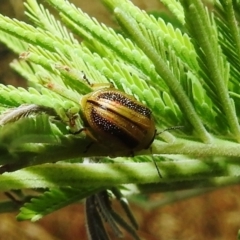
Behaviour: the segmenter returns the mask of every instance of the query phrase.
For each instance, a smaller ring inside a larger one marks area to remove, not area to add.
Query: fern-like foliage
[[[0,85],[0,161],[2,165],[0,180],[0,190],[19,189],[24,187],[35,188],[73,187],[68,191],[53,191],[42,196],[25,206],[19,218],[24,219],[36,219],[62,206],[88,196],[100,190],[121,184],[155,184],[139,187],[140,191],[167,191],[184,188],[209,187],[223,186],[240,181],[240,166],[237,160],[240,155],[240,135],[239,120],[240,116],[239,73],[240,66],[239,9],[238,3],[231,4],[224,0],[216,1],[213,10],[206,8],[200,0],[164,0],[163,2],[173,14],[181,25],[181,30],[174,28],[172,24],[148,14],[135,6],[129,0],[102,0],[118,21],[120,27],[117,31],[99,22],[65,0],[47,0],[47,2],[59,12],[61,22],[55,19],[52,14],[35,0],[26,0],[26,14],[34,25],[22,22],[0,15],[0,40],[21,56],[10,65],[28,81],[29,89]],[[109,84],[133,96],[152,110],[158,133],[150,149],[134,153],[135,157],[131,157],[125,152],[113,152],[102,144],[95,143],[89,148],[91,141],[82,134],[71,134],[84,127],[80,99],[93,90],[91,86],[95,84]],[[81,164],[84,157],[100,157],[102,162],[87,165]],[[32,110],[27,115],[21,112],[24,105],[42,106],[37,112]],[[153,156],[159,167],[163,178],[160,180],[149,156]],[[174,131],[162,131],[173,126],[185,126]],[[21,168],[49,162],[48,166],[35,166],[20,170]],[[119,157],[112,161],[108,156]],[[72,164],[67,164],[59,161],[66,161]],[[6,171],[16,171],[11,173],[3,173]],[[54,173],[52,178],[48,172]],[[61,174],[63,168],[66,174]],[[8,124],[6,119],[11,119]]]
[[[69,188],[65,188],[63,189],[52,189],[48,191],[47,191],[38,198],[33,198],[30,203],[26,203],[21,209],[21,213],[17,216],[18,220],[22,220],[31,219],[31,221],[36,221],[40,219],[47,214],[48,214],[66,206],[72,203],[79,201],[79,199],[82,199],[90,195],[99,190],[98,188],[91,189],[87,188],[84,191],[83,187],[80,191],[76,189]]]

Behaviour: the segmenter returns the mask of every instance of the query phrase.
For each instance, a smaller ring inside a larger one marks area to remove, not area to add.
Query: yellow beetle
[[[151,110],[142,104],[133,97],[123,92],[112,87],[113,88],[105,88],[94,91],[82,97],[80,103],[82,110],[84,123],[92,138],[96,141],[105,144],[116,149],[128,149],[132,151],[137,151],[149,148],[155,137],[156,133],[156,129]]]

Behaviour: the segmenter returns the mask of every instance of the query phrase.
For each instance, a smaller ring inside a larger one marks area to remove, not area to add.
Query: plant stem
[[[124,184],[134,183],[135,184],[144,184],[153,183],[157,185],[155,191],[167,191],[200,187],[217,187],[240,182],[240,164],[238,160],[230,162],[228,159],[219,161],[212,162],[196,160],[188,160],[170,161],[158,162],[158,166],[161,172],[163,178],[159,178],[156,168],[152,162],[144,163],[124,163],[106,164],[102,163],[80,164],[59,163],[53,164],[46,164],[30,167],[10,173],[5,173],[0,176],[0,190],[4,191],[12,189],[31,188],[48,188],[72,186],[74,188],[78,188],[92,186],[102,188],[107,188]],[[160,182],[159,186],[155,182]]]

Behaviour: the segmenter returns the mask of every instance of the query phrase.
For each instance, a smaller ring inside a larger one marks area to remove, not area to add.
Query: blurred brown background
[[[237,239],[237,233],[240,226],[240,205],[239,186],[233,186],[222,189],[196,197],[180,201],[158,208],[147,210],[148,203],[145,208],[131,202],[132,209],[139,223],[139,234],[142,239],[151,240],[203,240],[207,239],[216,240],[228,240]],[[84,209],[83,204],[78,203],[67,207],[45,217],[41,220],[35,223],[27,222],[18,222],[14,219],[17,213],[0,214],[0,240],[13,240],[17,239],[34,240],[42,239],[47,240],[74,240],[78,239],[83,240],[87,239],[86,235],[84,219]],[[9,63],[17,56],[0,43],[0,82],[6,84],[11,84],[15,86],[25,86],[24,80],[9,68]],[[100,21],[112,25],[112,20],[107,11],[99,0],[93,0],[89,1],[83,0],[72,0],[75,4],[79,6],[90,15],[95,17]],[[22,0],[0,0],[0,13],[17,19],[26,20],[23,14],[23,7]],[[161,9],[161,4],[156,0],[151,0],[147,1],[141,0],[132,1],[141,8],[148,11],[152,10]],[[153,201],[161,199],[166,195],[162,194],[149,195],[149,204]],[[131,239],[127,234],[125,239]]]

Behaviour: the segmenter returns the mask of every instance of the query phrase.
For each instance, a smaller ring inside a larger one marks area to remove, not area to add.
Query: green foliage
[[[99,191],[99,188],[92,188],[94,189],[85,188],[87,189],[81,188],[81,190],[70,188],[65,188],[63,189],[52,189],[46,192],[37,198],[33,198],[30,203],[26,203],[21,209],[21,212],[17,217],[18,220],[26,220],[36,221],[40,219],[47,214],[48,214],[57,210],[86,197],[97,191]]]
[[[0,175],[1,190],[37,187],[45,188],[62,186],[66,175],[56,174],[53,181],[48,181],[49,168],[38,166],[26,168],[33,174],[26,179],[23,175],[25,170],[14,171],[27,166],[48,163],[52,173],[58,173],[60,164],[49,164],[53,162],[64,161],[72,162],[73,168],[64,164],[64,170],[69,173],[68,185],[74,188],[68,192],[54,191],[46,194],[25,207],[20,216],[21,219],[36,219],[62,206],[93,193],[103,187],[117,186],[121,184],[153,184],[140,187],[140,191],[166,191],[185,188],[195,188],[200,185],[204,186],[217,187],[239,182],[239,178],[240,134],[239,121],[240,115],[239,74],[240,64],[239,14],[237,4],[228,4],[224,0],[216,1],[212,11],[204,6],[200,0],[163,1],[181,26],[181,30],[176,28],[172,24],[148,14],[135,6],[128,0],[107,0],[103,1],[116,18],[121,28],[113,29],[99,22],[65,0],[48,0],[47,2],[59,12],[61,23],[53,15],[35,0],[28,0],[25,4],[27,14],[34,26],[0,15],[0,41],[20,55],[20,59],[14,61],[11,66],[28,81],[29,89],[25,89],[0,85],[0,160],[4,167],[0,168],[1,172],[16,171]],[[111,83],[117,88],[132,95],[152,109],[158,132],[169,127],[182,125],[184,128],[169,132],[165,131],[157,136],[150,149],[134,153],[136,158],[126,158],[127,152],[113,152],[99,144],[95,144],[87,151],[90,141],[82,134],[74,135],[70,133],[82,128],[81,109],[79,103],[82,96],[92,91],[91,84]],[[54,113],[46,111],[30,112],[26,116],[21,112],[22,104],[40,105],[44,108],[51,108]],[[83,166],[82,162],[84,157],[104,157],[106,163]],[[159,179],[157,172],[152,163],[144,163],[153,153],[164,179]],[[8,124],[4,121],[17,111],[18,115],[13,117],[14,121]],[[114,160],[119,163],[110,163],[108,156],[122,157]],[[161,185],[154,184],[161,181]],[[171,181],[171,187],[167,184]]]

